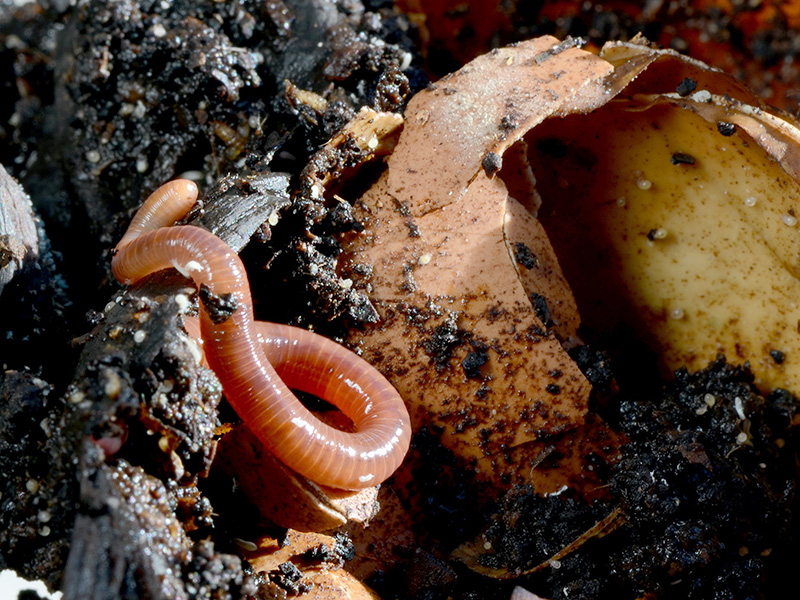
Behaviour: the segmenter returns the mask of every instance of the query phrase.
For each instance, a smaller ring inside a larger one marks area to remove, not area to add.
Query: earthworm
[[[322,336],[304,330],[254,322],[248,277],[238,255],[220,239],[198,226],[169,226],[187,213],[198,192],[193,183],[179,180],[163,185],[146,200],[117,247],[111,268],[119,282],[129,285],[155,271],[172,267],[191,278],[200,290],[200,329],[208,363],[219,379],[229,403],[266,448],[290,468],[318,484],[340,489],[359,489],[379,484],[394,472],[406,454],[410,440],[410,418],[401,397],[381,374],[358,356]],[[344,432],[319,421],[297,398],[288,387],[309,391],[337,406],[354,423],[355,432]],[[285,381],[279,377],[265,354],[265,348],[281,368]]]

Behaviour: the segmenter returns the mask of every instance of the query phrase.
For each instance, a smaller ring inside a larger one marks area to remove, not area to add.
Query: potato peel
[[[762,387],[799,389],[792,358],[798,353],[798,229],[798,132],[793,120],[770,112],[738,82],[696,61],[639,43],[607,44],[599,57],[552,38],[541,38],[486,54],[417,95],[408,106],[402,134],[382,176],[355,204],[366,231],[348,246],[343,272],[368,264],[369,280],[360,282],[381,315],[381,324],[351,334],[350,342],[383,371],[408,402],[416,429],[427,424],[442,432],[442,443],[489,481],[532,481],[544,488],[569,477],[509,477],[516,467],[533,465],[551,437],[580,429],[587,420],[589,386],[563,348],[575,344],[581,319],[595,331],[609,332],[623,320],[655,351],[665,372],[679,367],[702,368],[722,351],[734,362],[748,361]],[[585,439],[606,439],[609,459],[620,442],[601,425]],[[684,79],[696,83],[697,93],[677,94]],[[761,213],[747,205],[758,195]],[[721,119],[737,133],[721,133]],[[746,171],[756,177],[746,182],[738,176]],[[544,298],[546,313],[533,305]],[[564,469],[581,469],[579,459]]]
[[[606,91],[597,83],[611,71],[608,62],[551,38],[541,38],[484,55],[416,96],[408,107],[404,129],[383,176],[356,204],[367,231],[348,248],[350,263],[371,265],[368,292],[382,318],[380,326],[353,333],[350,342],[363,350],[365,357],[383,371],[408,402],[415,428],[427,424],[442,430],[442,443],[463,459],[472,461],[542,437],[570,430],[584,422],[590,386],[558,340],[574,336],[577,320],[572,297],[562,280],[518,273],[513,251],[519,231],[531,231],[537,272],[557,272],[557,260],[534,220],[523,214],[495,173],[503,166],[491,158],[499,157],[531,127],[571,102],[582,111],[598,103]],[[560,329],[549,329],[533,307],[529,296],[540,283],[546,286],[536,291],[548,303]],[[488,462],[473,463],[484,478],[496,479]]]

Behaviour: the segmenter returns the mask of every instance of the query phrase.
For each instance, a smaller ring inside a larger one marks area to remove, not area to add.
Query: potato
[[[760,388],[800,390],[800,224],[800,189],[796,177],[797,131],[789,117],[782,118],[699,87],[690,95],[641,93],[625,89],[612,101],[592,113],[547,120],[525,137],[543,204],[538,214],[576,297],[583,323],[605,334],[624,322],[654,350],[665,373],[683,366],[699,370],[721,353],[732,363],[749,363]],[[635,47],[639,58],[677,60],[670,54]],[[682,73],[663,74],[661,85],[680,83]],[[715,76],[717,87],[726,82],[726,76],[708,71]],[[655,87],[650,83],[638,83],[640,89]]]
[[[800,231],[800,189],[800,135],[792,118],[772,113],[740,84],[698,62],[639,42],[607,44],[599,56],[579,50],[574,42],[544,37],[486,54],[417,95],[407,108],[403,130],[381,176],[354,204],[366,231],[348,241],[340,270],[371,298],[382,321],[352,333],[349,341],[383,371],[407,401],[416,430],[426,425],[441,433],[441,442],[483,480],[502,487],[527,482],[544,494],[566,483],[588,490],[598,486],[579,475],[584,455],[598,450],[611,461],[620,441],[588,410],[589,385],[566,352],[587,335],[604,346],[622,325],[650,349],[664,375],[681,366],[699,370],[723,352],[730,362],[749,364],[764,392],[779,387],[798,390]],[[543,473],[538,457],[553,444],[561,444],[577,460],[562,461],[559,473]],[[623,353],[640,361],[638,344]]]

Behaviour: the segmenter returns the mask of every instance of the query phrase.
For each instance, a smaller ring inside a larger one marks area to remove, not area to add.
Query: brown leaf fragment
[[[541,224],[528,210],[512,198],[507,199],[504,223],[504,238],[508,249],[514,260],[514,265],[522,287],[531,299],[537,316],[546,325],[552,328],[561,340],[575,340],[580,322],[577,306],[569,286],[562,272],[554,251]],[[548,297],[541,295],[546,289]]]

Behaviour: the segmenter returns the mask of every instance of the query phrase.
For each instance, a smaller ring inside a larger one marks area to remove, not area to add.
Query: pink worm
[[[234,251],[212,233],[194,226],[170,226],[185,215],[197,199],[197,186],[189,180],[175,180],[159,188],[144,202],[120,242],[111,264],[115,276],[121,283],[129,285],[155,271],[173,267],[190,277],[198,287],[205,286],[213,296],[234,299],[236,308],[230,315],[210,312],[201,300],[200,329],[208,362],[222,384],[227,400],[262,443],[290,468],[318,484],[340,489],[359,489],[379,484],[391,475],[401,463],[409,447],[411,428],[407,410],[397,391],[376,369],[348,350],[323,337],[298,328],[254,322],[249,282],[243,265]],[[312,393],[336,405],[356,426],[352,434],[323,424],[300,403],[289,387]],[[282,381],[264,351],[282,368]]]

